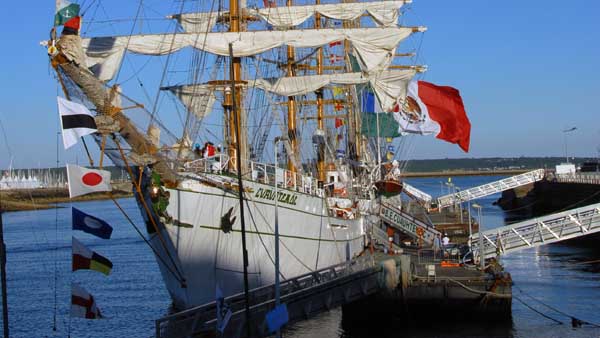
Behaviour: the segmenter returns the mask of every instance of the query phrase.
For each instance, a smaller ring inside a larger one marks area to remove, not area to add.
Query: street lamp
[[[274,184],[275,182],[275,193],[274,230],[275,252],[275,297],[276,307],[280,306],[280,278],[279,276],[280,272],[279,249],[279,233],[278,210],[278,184],[277,180],[278,162],[278,152],[279,142],[286,140],[281,137],[276,137],[274,140],[275,171],[274,175],[275,177]],[[279,328],[276,333],[276,337],[281,337]]]
[[[569,163],[568,153],[567,142],[567,133],[577,130],[577,127],[573,127],[571,128],[570,128],[563,130],[564,140],[565,155],[566,159],[566,163]]]
[[[472,224],[471,205],[471,201],[469,200],[467,201],[468,207],[468,216],[469,234],[469,238],[468,242],[469,250],[471,250],[472,246],[471,239],[472,241]]]
[[[473,208],[477,209],[479,227],[478,232],[478,248],[479,252],[480,266],[482,271],[485,270],[485,258],[483,237],[482,230],[483,226],[482,221],[482,206],[476,203],[473,203],[472,206]]]

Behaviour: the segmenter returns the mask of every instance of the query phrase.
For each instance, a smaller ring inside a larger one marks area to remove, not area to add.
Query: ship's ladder
[[[387,223],[392,227],[414,238],[423,240],[426,243],[431,244],[436,236],[440,235],[439,231],[435,229],[433,224],[429,224],[411,215],[388,203],[382,202],[380,209],[380,216],[381,220]]]
[[[489,183],[443,196],[437,198],[437,207],[440,209],[460,203],[480,198],[532,183],[542,180],[545,175],[545,169],[538,169],[533,171],[528,172]]]
[[[600,231],[600,203],[590,205],[524,221],[482,232],[483,246],[483,253],[485,258],[490,258],[500,254],[504,254],[524,249],[537,247],[565,240],[589,235]],[[479,256],[479,233],[475,233],[471,238],[471,249],[475,256]]]

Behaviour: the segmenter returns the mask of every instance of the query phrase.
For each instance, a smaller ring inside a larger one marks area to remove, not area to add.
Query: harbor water
[[[169,313],[171,304],[152,252],[111,201],[93,201],[67,204],[61,209],[5,213],[4,217],[11,333],[11,337],[152,337],[154,333],[154,320]],[[555,312],[534,300],[529,295],[563,312],[592,323],[600,324],[600,247],[594,248],[557,244],[506,255],[502,261],[515,283],[513,294],[537,310],[563,323],[563,325],[542,316],[513,299],[512,323],[459,322],[455,323],[426,318],[417,323],[403,322],[400,317],[397,322],[375,323],[371,326],[355,325],[344,320],[341,309],[337,309],[293,326],[284,333],[288,337],[419,337],[600,337],[600,329],[587,326],[575,329],[571,327],[571,319]],[[88,247],[111,260],[115,264],[109,277],[93,271],[71,272],[71,236],[76,237]],[[101,320],[87,320],[69,317],[71,281],[77,283],[92,293],[105,318]],[[115,231],[109,241],[71,230],[71,206],[104,219],[113,225]],[[505,225],[502,209],[493,205],[499,194],[476,201],[483,206],[483,229]],[[410,184],[435,196],[448,192],[447,177],[408,179]],[[466,188],[497,180],[499,176],[454,177],[452,183],[457,187]],[[118,201],[144,234],[146,229],[133,199],[122,199]]]

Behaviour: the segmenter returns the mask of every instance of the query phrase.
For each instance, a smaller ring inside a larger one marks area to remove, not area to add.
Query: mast
[[[228,111],[228,125],[229,139],[228,154],[230,158],[229,166],[230,170],[236,167],[235,160],[239,150],[242,167],[239,169],[243,170],[247,159],[247,142],[246,138],[247,132],[241,126],[245,124],[246,118],[242,112],[241,97],[242,95],[241,90],[235,90],[232,88],[228,98],[226,96],[224,104]],[[240,11],[238,0],[230,0],[230,32],[241,32]],[[233,86],[238,86],[241,82],[241,57],[231,57],[232,64],[230,78]],[[236,115],[240,124],[239,133],[236,133]]]
[[[348,124],[346,136],[347,136],[347,154],[350,158],[352,152],[352,148],[354,145],[354,160],[360,161],[362,137],[360,131],[360,115],[362,112],[357,110],[354,104],[347,104],[346,107],[347,113],[346,113]],[[344,21],[343,24],[345,28],[351,28],[360,27],[360,19],[352,21]],[[349,41],[345,40],[344,43],[344,54],[349,55],[351,51],[351,47]],[[348,92],[347,102],[352,102],[352,95],[357,93],[355,85],[354,89]],[[353,71],[351,63],[346,63],[346,71]],[[356,100],[360,99],[357,95]],[[358,24],[355,22],[358,21]]]
[[[242,241],[243,269],[245,304],[245,325],[247,337],[251,337],[251,331],[249,299],[248,266],[248,256],[246,238],[246,233],[244,211],[244,199],[243,197],[244,191],[242,178],[243,168],[242,164],[246,158],[242,158],[242,154],[245,154],[245,142],[242,142],[242,119],[240,106],[241,102],[241,95],[237,89],[238,83],[241,79],[241,58],[233,56],[233,44],[229,42],[230,66],[230,73],[232,104],[229,116],[230,128],[232,139],[235,137],[234,142],[235,149],[230,143],[229,152],[230,156],[235,154],[236,163],[239,197],[240,218]],[[230,0],[230,31],[240,31],[240,12],[238,0]]]
[[[4,338],[9,338],[8,304],[7,299],[6,272],[6,249],[4,241],[3,232],[2,212],[3,213],[1,202],[1,194],[0,196],[0,267],[1,277],[2,299],[3,321],[3,332]]]
[[[290,141],[291,152],[288,156],[288,170],[294,173],[298,170],[297,169],[292,160],[292,156],[296,156],[295,155],[298,149],[296,134],[296,105],[294,96],[288,96],[288,112],[287,116],[288,132],[288,137]],[[287,48],[287,76],[291,77],[295,75],[295,52],[294,48],[288,45]],[[293,5],[293,0],[287,0],[287,6],[289,7]]]
[[[326,177],[325,172],[325,144],[321,142],[316,146],[318,146],[317,153],[317,161],[318,181],[324,182]],[[323,111],[323,90],[319,89],[316,93],[317,103],[317,123],[319,131],[325,132],[324,124]],[[317,54],[317,75],[323,75],[323,49],[324,48],[320,47]],[[315,17],[315,29],[321,29],[321,14],[316,12]],[[320,0],[316,0],[316,5],[320,4]]]

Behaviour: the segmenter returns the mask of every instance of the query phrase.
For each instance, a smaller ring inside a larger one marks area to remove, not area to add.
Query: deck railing
[[[589,184],[596,184],[600,185],[600,173],[596,172],[577,172],[579,173],[565,174],[556,174],[556,180],[561,183],[568,183]]]
[[[275,165],[262,163],[251,161],[245,161],[244,166],[248,171],[244,173],[245,178],[258,182],[273,186],[277,185],[279,188],[292,190],[316,196],[322,197],[324,192],[323,189],[318,187],[318,180],[311,176],[305,176],[289,170],[277,167]],[[232,161],[235,162],[235,158],[231,158],[226,154],[217,154],[210,157],[196,160],[186,163],[183,170],[195,173],[221,173],[228,172],[234,174],[237,170],[228,168],[228,164]]]

